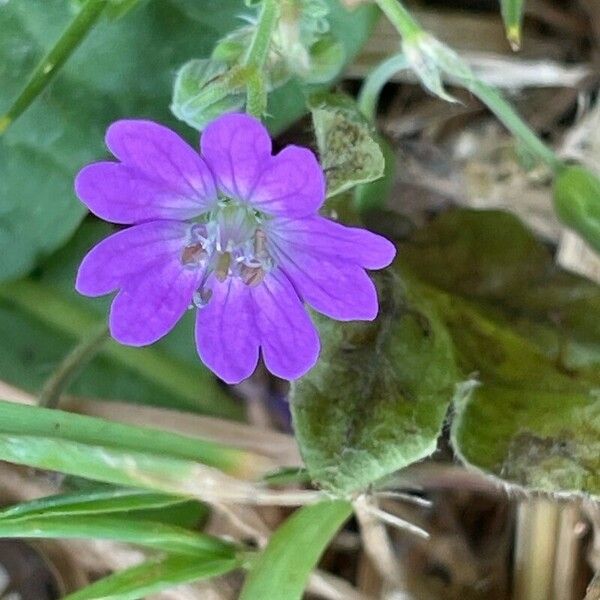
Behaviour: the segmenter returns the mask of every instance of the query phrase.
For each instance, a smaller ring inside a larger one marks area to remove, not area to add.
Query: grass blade
[[[187,530],[183,528],[146,521],[129,520],[121,518],[94,515],[80,516],[74,519],[69,515],[63,516],[35,516],[0,520],[0,538],[65,539],[105,539],[148,547],[167,552],[194,556],[197,560],[199,556],[213,556],[219,558],[233,558],[235,551],[235,547],[212,536]]]
[[[0,520],[36,516],[43,516],[47,515],[60,516],[69,515],[73,516],[107,514],[164,508],[187,502],[185,498],[178,497],[136,489],[110,487],[88,492],[80,492],[50,496],[18,504],[0,511]]]
[[[348,502],[340,500],[324,502],[299,509],[274,533],[264,551],[252,566],[239,600],[300,600],[310,574],[317,564],[328,543],[352,512],[352,505]]]
[[[54,471],[115,485],[137,487],[201,500],[206,502],[229,501],[252,502],[258,489],[254,484],[227,476],[219,471],[192,461],[100,446],[88,445],[61,439],[0,434],[0,460],[42,469]]]
[[[172,556],[162,560],[152,560],[102,579],[64,598],[64,600],[137,600],[151,594],[155,594],[167,588],[224,574],[238,567],[240,563],[235,559],[201,560],[178,556]]]
[[[520,49],[521,43],[521,34],[525,0],[501,0],[501,10],[504,21],[507,38],[513,50],[516,51]]]
[[[231,448],[215,443],[155,429],[121,424],[98,418],[84,416],[62,411],[22,405],[0,401],[0,433],[4,439],[3,446],[6,447],[6,439],[20,436],[55,438],[63,442],[69,441],[92,445],[159,455],[161,459],[176,458],[199,462],[237,476],[251,476],[264,474],[269,468],[269,461],[263,457]]]

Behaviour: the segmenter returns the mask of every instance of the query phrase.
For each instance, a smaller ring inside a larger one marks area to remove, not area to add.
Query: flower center
[[[188,268],[204,270],[201,283],[194,297],[194,302],[198,307],[205,306],[210,299],[210,290],[206,290],[204,286],[208,278],[212,273],[221,283],[229,277],[239,277],[246,285],[253,286],[259,285],[273,266],[273,261],[267,249],[267,238],[263,227],[266,217],[248,206],[229,199],[222,199],[214,210],[204,216],[202,222],[192,224],[181,258],[182,264]]]

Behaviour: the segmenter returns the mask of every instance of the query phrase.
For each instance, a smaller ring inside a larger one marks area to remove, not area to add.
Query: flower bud
[[[227,64],[214,58],[192,60],[185,64],[178,72],[174,87],[171,110],[176,117],[200,131],[210,122],[222,114],[239,109],[243,106],[245,100],[244,89],[245,82],[243,70],[238,67],[229,68]]]

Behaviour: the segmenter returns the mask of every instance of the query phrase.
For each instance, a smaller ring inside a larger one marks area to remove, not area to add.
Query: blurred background
[[[207,54],[216,41],[236,20],[236,3],[227,0],[221,14],[214,2],[164,1],[132,16],[133,24],[119,23],[111,34],[99,31],[72,58],[62,80],[9,131],[0,150],[0,214],[9,215],[0,233],[1,278],[7,282],[0,287],[0,397],[30,404],[83,331],[87,333],[105,316],[109,300],[80,298],[71,290],[77,265],[88,248],[112,229],[75,207],[70,189],[73,174],[80,165],[102,155],[103,130],[113,116],[149,116],[172,124],[193,138],[167,111],[175,67],[192,56]],[[307,597],[336,600],[600,600],[600,586],[591,581],[600,567],[600,510],[594,501],[530,497],[457,464],[446,431],[434,456],[400,473],[393,488],[412,497],[390,494],[379,502],[386,512],[425,529],[432,536],[427,542],[403,529],[376,520],[365,510],[337,536],[311,580]],[[560,225],[551,206],[551,176],[542,168],[530,168],[509,134],[476,98],[461,88],[448,88],[459,101],[451,105],[427,94],[409,73],[401,73],[384,87],[376,122],[390,143],[396,165],[392,191],[385,205],[369,214],[368,226],[400,242],[410,239],[415,230],[458,208],[499,209],[518,215],[562,268],[600,283],[600,260],[578,237]],[[501,88],[528,122],[563,158],[577,160],[600,173],[600,0],[527,0],[521,48],[515,53],[507,42],[496,0],[423,0],[409,4],[424,27],[459,52],[482,79]],[[176,431],[204,433],[261,450],[283,466],[301,467],[286,400],[288,386],[260,371],[250,380],[228,391],[197,364],[189,316],[159,345],[136,352],[110,344],[72,384],[61,408],[138,424],[153,424]],[[138,551],[110,542],[52,542],[29,544],[9,540],[0,543],[0,599],[48,600],[139,560]],[[60,31],[64,23],[64,2],[13,0],[1,4],[21,3],[20,14],[0,30],[0,101],[15,96],[21,72]],[[373,68],[398,48],[398,34],[381,18],[337,87],[354,95]],[[258,543],[290,513],[286,508],[228,507],[233,514],[211,515],[209,527],[215,533],[240,537],[238,522],[249,523],[248,538]],[[0,502],[7,504],[57,492],[63,484],[61,477],[2,463],[0,467]],[[312,143],[311,119],[302,116],[292,87],[279,92],[272,127],[279,132],[278,143]],[[160,594],[155,598],[221,600],[238,597],[240,576],[229,576]],[[347,29],[346,46],[367,33],[351,29],[352,14],[339,9],[336,28]],[[363,11],[368,1],[342,0],[347,7]],[[121,48],[131,60],[117,61],[111,47]],[[195,414],[183,417],[166,409],[174,408]],[[199,380],[205,393],[199,399],[194,390]],[[207,514],[195,518],[205,524]]]

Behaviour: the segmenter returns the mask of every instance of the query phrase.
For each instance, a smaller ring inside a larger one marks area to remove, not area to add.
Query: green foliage
[[[232,559],[235,554],[235,547],[212,536],[161,523],[120,518],[101,515],[79,515],[75,520],[71,516],[53,515],[40,516],[34,515],[13,519],[0,519],[0,537],[8,538],[48,539],[52,538],[69,539],[104,539],[134,544],[157,550],[190,556],[196,559],[209,558]]]
[[[339,194],[360,184],[376,180],[384,174],[385,159],[377,140],[377,135],[373,126],[361,112],[353,99],[342,94],[317,94],[311,98],[310,105],[315,133],[319,151],[321,164],[327,174],[327,197]]]
[[[558,172],[555,179],[554,188],[554,203],[557,214],[562,221],[581,235],[596,251],[600,253],[600,178],[586,168],[578,166],[568,166]]]
[[[560,270],[545,247],[534,239],[515,217],[497,212],[456,211],[443,215],[399,249],[403,262],[412,273],[430,285],[429,294],[453,339],[459,366],[465,376],[471,375],[473,382],[464,386],[456,401],[452,438],[458,454],[469,464],[513,484],[549,492],[579,492],[600,495],[600,466],[597,459],[600,442],[600,403],[597,392],[600,382],[600,288],[588,281]]]
[[[79,599],[136,598],[176,585],[221,574],[237,567],[239,563],[235,547],[213,537],[182,528],[195,526],[200,515],[205,514],[204,506],[194,501],[141,490],[122,488],[104,487],[38,499],[13,506],[0,512],[0,536],[5,537],[32,538],[103,539],[129,543],[160,551],[161,555],[133,568],[114,574],[67,597]],[[165,552],[174,554],[164,556]]]
[[[306,506],[298,510],[282,524],[271,537],[265,550],[251,565],[248,577],[240,596],[240,600],[300,600],[310,574],[317,564],[326,547],[338,530],[352,513],[352,504],[339,500],[322,502],[312,506]]]
[[[38,499],[11,506],[0,511],[0,520],[36,516],[44,516],[49,514],[55,516],[72,516],[123,513],[133,514],[138,512],[171,507],[187,502],[187,499],[131,488],[116,488],[111,486],[99,488],[90,491],[72,492]]]
[[[239,561],[234,558],[207,557],[202,559],[178,555],[153,559],[102,579],[68,596],[63,600],[137,600],[145,597],[149,594],[156,594],[171,587],[225,574],[239,566]]]
[[[189,57],[198,53],[208,54],[218,37],[234,26],[239,4],[238,0],[221,0],[203,5],[203,10],[192,15],[184,13],[176,0],[155,0],[141,5],[121,19],[99,23],[68,61],[54,80],[23,115],[0,138],[0,252],[3,258],[0,265],[0,279],[14,278],[29,271],[39,258],[63,244],[76,228],[86,210],[75,198],[72,187],[73,176],[82,165],[104,156],[103,136],[107,125],[116,118],[137,116],[170,122],[168,108],[173,70]],[[73,16],[70,0],[35,0],[27,3],[11,2],[0,10],[0,62],[4,65],[0,90],[0,111],[8,109],[36,64]]]
[[[359,491],[388,474],[434,451],[450,398],[455,397],[455,417],[452,430],[453,445],[466,463],[522,487],[553,492],[581,492],[600,495],[600,467],[596,459],[600,442],[600,399],[600,287],[557,268],[548,249],[535,239],[515,217],[503,212],[458,210],[443,214],[400,246],[398,260],[391,270],[376,277],[381,302],[380,317],[373,323],[339,323],[318,319],[324,344],[319,365],[295,384],[292,405],[296,433],[309,474],[319,485],[339,495]]]
[[[318,319],[322,342],[322,350],[319,365],[295,383],[291,404],[295,430],[303,457],[311,475],[320,485],[338,494],[345,494],[364,489],[371,483],[432,453],[436,447],[436,443],[458,376],[455,368],[451,340],[423,289],[406,277],[403,282],[394,270],[376,275],[381,306],[379,316],[375,322],[336,323],[328,319]]]
[[[343,66],[353,58],[370,33],[378,12],[373,6],[364,6],[351,13],[336,0],[306,2],[309,14],[297,24],[302,30],[301,36],[305,43],[286,47],[295,37],[284,27],[275,34],[276,51],[268,54],[266,64],[266,82],[269,92],[267,125],[274,134],[282,131],[306,111],[305,97],[314,84],[329,84],[340,72]],[[254,26],[247,25],[239,28],[230,27],[228,34],[219,41],[209,59],[194,59],[183,65],[175,85],[172,109],[176,116],[200,131],[208,120],[220,112],[242,106],[245,98],[239,94],[253,76],[241,66],[253,36]],[[204,8],[193,6],[193,0],[179,0],[192,15]],[[296,9],[293,2],[288,4],[296,18]],[[208,83],[208,73],[215,77]],[[322,23],[326,23],[326,29],[322,31]],[[199,56],[198,51],[190,56]]]
[[[259,456],[223,446],[215,443],[150,428],[138,427],[60,411],[20,405],[0,401],[0,455],[2,460],[53,470],[125,486],[142,487],[186,495],[186,486],[198,462],[237,475],[261,475],[268,465],[263,464]]]

